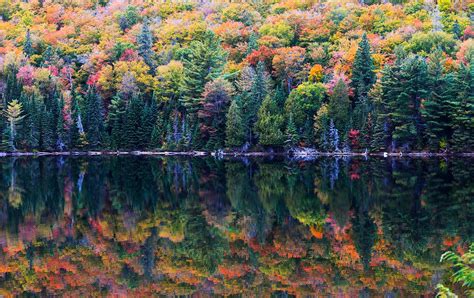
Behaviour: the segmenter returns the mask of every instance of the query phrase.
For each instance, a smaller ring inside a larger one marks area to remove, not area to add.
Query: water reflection
[[[43,158],[0,158],[0,295],[34,293],[46,295],[59,294],[96,296],[109,294],[134,296],[161,294],[229,294],[244,293],[260,296],[270,294],[362,296],[432,294],[435,284],[447,275],[439,263],[439,255],[447,249],[465,250],[474,233],[474,168],[471,160],[370,159],[366,160],[319,159],[313,162],[299,162],[252,160],[230,160],[136,157]]]

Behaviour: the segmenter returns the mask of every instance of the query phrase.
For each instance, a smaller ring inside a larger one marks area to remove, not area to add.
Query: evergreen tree
[[[455,82],[453,76],[444,74],[444,61],[441,50],[436,52],[430,56],[430,62],[428,66],[429,94],[428,98],[423,103],[424,108],[422,112],[423,117],[426,124],[426,132],[430,149],[434,150],[445,149],[452,134],[451,130],[452,124],[450,121],[451,107],[449,100],[456,94],[452,94],[453,88],[449,86]]]
[[[258,119],[255,125],[255,131],[261,145],[272,146],[280,146],[284,143],[285,137],[283,132],[284,122],[284,117],[280,113],[277,105],[275,101],[268,95],[264,100],[262,104],[258,113]]]
[[[355,58],[353,66],[352,76],[352,80],[351,85],[355,92],[356,102],[360,100],[361,97],[367,97],[367,95],[372,86],[376,81],[376,76],[374,70],[374,66],[370,51],[370,46],[366,34],[364,33],[358,47]]]
[[[421,100],[427,97],[428,88],[427,81],[427,68],[425,60],[418,56],[409,56],[403,63],[401,70],[401,79],[395,84],[399,84],[399,92],[393,101],[390,102],[389,107],[391,111],[390,117],[393,124],[393,131],[392,136],[396,147],[400,146],[407,150],[412,149],[420,149],[423,143],[424,125],[421,115]],[[396,92],[395,90],[390,92]]]
[[[90,86],[88,90],[87,95],[85,99],[86,111],[86,116],[84,124],[84,128],[89,146],[93,149],[97,149],[102,145],[104,140],[103,137],[104,128],[103,115],[103,111],[102,100],[100,96],[96,91],[94,87]]]
[[[64,111],[64,105],[65,105],[63,96],[61,97],[58,108],[59,114],[57,122],[57,139],[56,146],[60,152],[67,148],[67,143],[68,133],[66,127],[65,117],[63,113]]]
[[[252,73],[250,85],[249,92],[241,95],[242,99],[242,110],[244,125],[246,129],[246,140],[250,143],[254,142],[253,130],[252,130],[257,120],[257,115],[260,107],[263,101],[267,95],[269,90],[269,76],[265,69],[265,65],[264,62],[259,61],[255,69]],[[242,77],[241,80],[245,80],[241,84],[248,84],[247,80],[250,78],[246,77]]]
[[[125,132],[124,131],[126,115],[126,103],[119,94],[112,99],[111,103],[109,107],[108,120],[108,129],[110,136],[110,142],[111,148],[116,149],[120,149],[124,147],[124,136]]]
[[[77,148],[81,149],[87,147],[88,145],[87,137],[84,130],[82,114],[79,104],[79,96],[76,95],[74,88],[72,88],[71,97],[71,114],[73,122],[69,131],[69,137],[71,144],[71,148]]]
[[[231,100],[232,101],[227,114],[226,125],[226,145],[229,147],[237,147],[242,145],[245,141],[245,128],[243,119],[242,110],[240,103],[238,99]]]
[[[247,56],[253,52],[253,51],[258,49],[258,36],[255,32],[251,32],[250,36],[249,34],[249,39],[247,45],[245,56]]]
[[[291,112],[289,118],[287,125],[285,133],[286,137],[285,144],[290,147],[294,147],[298,143],[299,137],[296,126],[293,119],[293,115]]]
[[[370,46],[366,34],[364,33],[358,47],[353,66],[351,86],[354,90],[355,95],[354,116],[353,115],[354,128],[361,129],[371,108],[368,99],[368,93],[376,81],[376,76],[374,70],[374,66],[370,51]]]
[[[33,53],[33,50],[31,36],[29,28],[26,33],[25,40],[23,47],[23,51],[26,57],[30,57]]]
[[[150,148],[152,135],[154,127],[156,123],[156,117],[158,110],[155,99],[151,101],[151,102],[144,107],[143,112],[141,118],[141,123],[142,123],[140,131],[140,146],[143,148]]]
[[[454,36],[458,39],[460,39],[462,36],[462,31],[460,26],[457,20],[456,20],[453,26],[453,27],[452,31]]]
[[[140,32],[137,37],[138,51],[139,55],[143,58],[144,62],[150,67],[150,72],[154,75],[155,69],[154,53],[153,49],[153,35],[150,29],[148,19],[144,19],[142,27]]]
[[[196,40],[190,43],[189,54],[182,58],[184,66],[184,82],[183,86],[184,96],[182,99],[183,104],[189,113],[195,113],[199,106],[204,87],[207,83],[215,79],[221,75],[226,58],[226,53],[222,48],[218,38],[213,32],[208,31],[201,40]]]
[[[140,148],[141,135],[142,117],[144,106],[142,99],[138,96],[134,96],[130,101],[127,108],[125,124],[124,131],[124,148],[132,150],[136,150]]]
[[[453,130],[452,140],[453,146],[456,151],[461,151],[468,152],[474,148],[474,64],[472,60],[468,65],[462,63],[456,77],[455,89],[459,93],[451,100],[452,112],[453,110],[452,116]]]

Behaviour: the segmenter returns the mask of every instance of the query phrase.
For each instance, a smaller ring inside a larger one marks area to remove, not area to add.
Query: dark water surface
[[[437,282],[446,280],[450,273],[438,259],[445,250],[465,251],[474,234],[474,168],[472,159],[344,159],[321,158],[311,162],[256,160],[232,160],[220,161],[210,158],[106,157],[43,157],[39,158],[0,158],[0,295],[34,293],[42,295],[101,296],[107,295],[146,296],[200,293],[201,297],[242,293],[257,297],[313,296],[363,297],[432,295]]]

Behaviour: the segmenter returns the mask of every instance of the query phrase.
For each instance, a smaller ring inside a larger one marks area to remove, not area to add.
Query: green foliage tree
[[[226,145],[229,147],[237,147],[242,145],[245,141],[245,137],[246,135],[244,122],[242,112],[241,104],[238,99],[234,99],[231,103],[227,114],[226,127]]]
[[[294,122],[298,130],[299,137],[304,139],[309,142],[313,142],[313,128],[314,116],[317,110],[320,108],[325,96],[325,87],[320,83],[313,83],[305,82],[292,91],[285,103],[285,111],[288,116],[292,114],[294,118]]]
[[[258,119],[255,125],[255,131],[261,145],[272,146],[281,146],[285,140],[285,136],[283,130],[285,121],[283,115],[280,114],[278,107],[275,101],[268,95],[261,104],[258,114]]]

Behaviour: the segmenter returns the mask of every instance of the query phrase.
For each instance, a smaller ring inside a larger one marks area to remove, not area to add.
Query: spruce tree
[[[88,143],[90,148],[95,149],[99,148],[103,143],[104,124],[103,117],[103,111],[102,100],[100,96],[96,91],[94,87],[90,86],[87,95],[85,99],[86,111],[86,120],[84,124],[85,131],[87,138]]]
[[[124,130],[126,114],[126,103],[124,99],[119,95],[113,98],[109,107],[108,120],[108,130],[110,134],[110,142],[111,148],[116,150],[124,148],[123,140],[124,142]]]
[[[237,98],[232,101],[227,114],[226,125],[226,146],[231,147],[237,147],[242,145],[245,141],[245,127],[243,119],[242,110],[240,103]]]
[[[453,76],[444,74],[444,61],[441,50],[436,52],[430,56],[430,62],[428,67],[429,95],[423,103],[424,108],[422,112],[423,117],[426,124],[426,132],[430,149],[434,150],[445,149],[451,136],[451,131],[452,123],[450,122],[451,108],[449,101],[453,94],[449,91],[453,91],[452,87],[450,87],[454,82]]]
[[[291,112],[289,118],[287,125],[285,133],[286,136],[285,145],[289,147],[293,147],[297,145],[298,143],[299,137],[297,129],[293,119],[293,115]]]
[[[141,118],[141,123],[142,123],[140,131],[140,146],[145,149],[150,148],[151,140],[154,127],[156,123],[156,116],[158,112],[158,108],[154,99],[144,107]]]
[[[222,49],[219,38],[212,32],[208,31],[201,40],[196,40],[190,43],[189,54],[182,58],[184,66],[184,82],[183,86],[184,96],[181,100],[188,113],[192,114],[196,112],[200,104],[200,100],[206,84],[220,76],[226,59],[226,52]]]
[[[139,55],[143,58],[144,62],[150,67],[150,71],[153,75],[155,71],[155,66],[153,46],[153,35],[150,29],[148,18],[143,21],[142,29],[137,37],[138,51]]]
[[[255,71],[255,75],[251,83],[251,89],[248,97],[247,97],[243,107],[246,125],[249,128],[253,127],[253,126],[257,120],[257,114],[262,103],[268,93],[268,75],[265,69],[265,64],[261,61],[259,61],[256,67]],[[253,141],[252,131],[250,128],[248,131],[248,141],[251,142]]]
[[[26,57],[30,57],[33,53],[33,50],[31,36],[29,28],[26,33],[25,40],[23,47],[23,51]]]
[[[376,81],[376,76],[374,70],[374,66],[370,51],[370,46],[366,34],[364,33],[358,47],[355,58],[353,66],[352,76],[352,80],[351,85],[355,92],[356,102],[363,96],[367,96],[368,93],[372,86]]]
[[[63,151],[67,148],[68,140],[68,131],[67,133],[65,118],[63,113],[64,109],[64,105],[65,105],[63,96],[62,98],[61,96],[58,108],[59,113],[57,121],[57,130],[56,128],[57,135],[57,139],[56,146],[59,151]]]
[[[370,51],[370,46],[366,34],[364,33],[358,47],[353,66],[351,86],[354,90],[355,96],[354,114],[353,119],[355,128],[360,130],[366,120],[367,115],[370,111],[370,105],[368,101],[368,93],[376,81],[376,76],[374,70],[374,66]]]
[[[453,146],[456,151],[462,151],[466,152],[471,151],[474,146],[474,68],[474,64],[472,60],[468,65],[461,63],[460,68],[456,77],[456,82],[455,89],[458,93],[451,101],[452,110],[453,112],[451,116],[454,130],[452,137],[452,142]]]
[[[130,101],[127,108],[125,124],[124,131],[124,148],[131,150],[136,150],[140,148],[141,135],[142,117],[144,106],[142,99],[138,96],[134,96]]]

